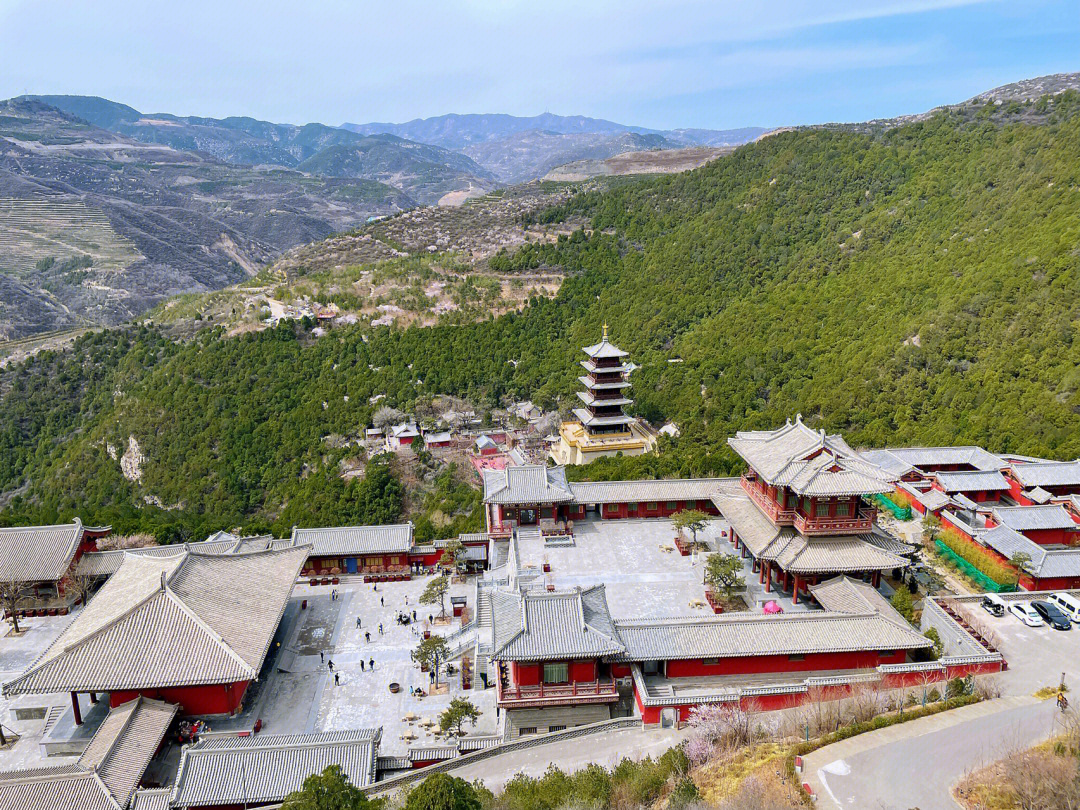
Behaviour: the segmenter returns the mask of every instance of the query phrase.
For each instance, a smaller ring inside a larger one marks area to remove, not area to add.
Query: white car
[[[1014,602],[1008,606],[1008,612],[1017,618],[1024,624],[1030,627],[1037,627],[1043,625],[1043,620],[1030,604],[1026,602]]]

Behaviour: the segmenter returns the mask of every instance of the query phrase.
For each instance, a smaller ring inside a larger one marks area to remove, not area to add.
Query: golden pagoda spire
[[[608,335],[608,326],[605,322],[602,327],[602,339],[607,341]]]

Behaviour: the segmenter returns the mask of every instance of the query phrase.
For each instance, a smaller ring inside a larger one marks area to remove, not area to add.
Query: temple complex
[[[628,354],[609,342],[607,328],[605,324],[600,343],[583,348],[588,359],[581,361],[586,374],[578,378],[584,389],[577,394],[584,406],[573,410],[575,419],[561,424],[558,442],[550,453],[557,465],[586,465],[598,457],[618,455],[640,455],[655,450],[658,435],[640,420],[625,413],[623,409],[634,401],[628,397],[629,375],[636,368],[628,359]]]

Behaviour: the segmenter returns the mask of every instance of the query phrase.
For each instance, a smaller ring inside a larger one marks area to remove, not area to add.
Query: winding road
[[[855,737],[818,750],[804,758],[803,778],[817,794],[819,807],[854,810],[956,810],[961,806],[951,797],[952,786],[967,773],[1014,752],[1029,747],[1061,731],[1060,714],[1053,700],[1042,701],[1029,696],[1014,696],[990,700]]]

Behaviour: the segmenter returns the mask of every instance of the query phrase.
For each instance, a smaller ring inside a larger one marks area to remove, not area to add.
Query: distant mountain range
[[[728,130],[680,129],[661,131],[582,116],[564,116],[545,113],[537,116],[523,117],[501,114],[451,114],[401,123],[343,123],[340,128],[364,135],[387,134],[463,152],[504,183],[515,183],[541,177],[563,164],[585,160],[601,160],[626,152],[694,146],[736,146],[753,140],[769,130],[757,127]]]
[[[144,143],[157,144],[206,155],[228,163],[279,166],[318,175],[373,180],[393,186],[422,204],[433,204],[449,192],[476,188],[489,189],[495,185],[495,178],[464,154],[434,145],[408,142],[392,134],[363,135],[336,127],[315,123],[304,125],[277,124],[246,117],[213,118],[176,116],[168,113],[144,114],[126,105],[98,97],[76,96],[33,96],[34,99],[81,118],[94,125]]]

